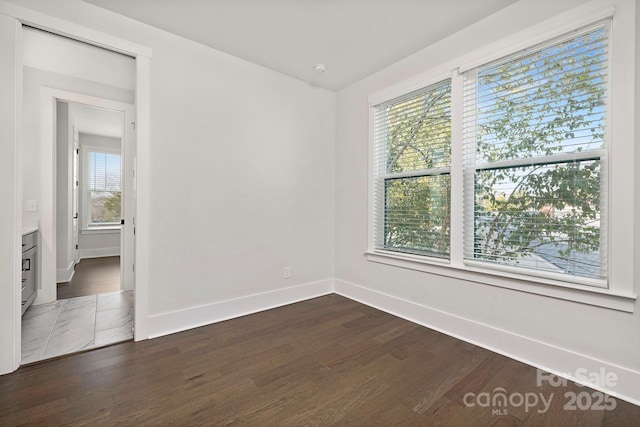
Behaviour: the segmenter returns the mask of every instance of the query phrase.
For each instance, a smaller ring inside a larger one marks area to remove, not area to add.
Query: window
[[[451,131],[451,81],[445,81],[379,105],[375,109],[375,143],[376,195],[379,202],[379,213],[376,217],[376,248],[448,259],[450,247],[450,217]]]
[[[373,151],[370,255],[400,259],[396,265],[409,261],[443,264],[462,270],[508,277],[526,277],[552,284],[566,283],[606,288],[608,284],[609,145],[610,123],[609,41],[610,19],[459,73],[456,68],[450,78],[395,97],[381,96],[381,102],[372,101],[372,145]]]
[[[87,219],[89,228],[93,227],[119,225],[121,218],[121,155],[119,154],[101,151],[90,147],[87,151]]]
[[[608,32],[605,24],[579,34],[528,50],[465,72],[465,109],[464,130],[466,187],[464,192],[466,232],[465,237],[465,260],[478,261],[487,265],[516,267],[540,274],[551,273],[606,281],[606,235],[607,177],[606,170],[607,148],[607,110]]]

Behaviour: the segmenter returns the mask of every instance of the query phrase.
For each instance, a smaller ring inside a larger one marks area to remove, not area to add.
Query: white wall
[[[15,206],[21,202],[21,177],[19,165],[21,161],[21,148],[15,142],[20,133],[20,128],[16,126],[16,118],[20,110],[18,93],[21,85],[21,77],[16,71],[15,46],[18,39],[15,20],[0,14],[0,78],[0,114],[0,138],[3,142],[0,147],[0,198],[3,202],[0,208],[0,318],[0,372],[4,373],[15,369],[19,364],[20,323],[16,321],[19,317],[20,309],[20,259],[18,255],[20,251],[21,219]]]
[[[367,246],[368,96],[482,47],[581,3],[581,1],[543,2],[526,0],[518,3],[470,27],[340,91],[337,99],[336,178],[336,265],[337,289],[368,302],[376,301],[383,308],[393,307],[401,315],[431,322],[440,329],[517,356],[532,363],[558,369],[562,366],[559,354],[573,364],[574,369],[581,367],[580,363],[603,361],[608,367],[620,366],[636,389],[640,390],[640,305],[636,302],[633,314],[536,295],[370,262],[364,256]],[[616,8],[623,13],[633,13],[632,1],[619,3]],[[637,185],[630,197],[636,204],[639,197]],[[636,294],[640,280],[637,268],[635,274]],[[511,342],[517,341],[522,348],[510,348]],[[630,186],[611,190],[628,192]],[[640,241],[636,234],[634,247],[639,248]],[[636,113],[640,110],[636,95]],[[627,87],[632,87],[633,82],[626,82]],[[635,399],[640,397],[636,390]]]
[[[333,277],[333,208],[334,94],[168,34],[159,33],[153,41],[151,155],[151,241],[149,281],[149,312],[157,315],[326,279]],[[292,279],[283,279],[283,269],[289,265],[294,273]]]
[[[67,103],[57,101],[56,106],[56,117],[57,121],[56,132],[56,143],[57,147],[56,156],[56,229],[57,233],[56,246],[56,282],[66,282],[70,280],[75,262],[72,244],[72,201],[73,147],[74,139],[72,114]]]
[[[133,90],[135,86],[134,60],[127,56],[106,51],[100,48],[31,28],[25,26],[22,41],[24,49],[23,54],[23,63],[28,66],[81,80],[96,82],[112,87]]]
[[[88,146],[101,148],[105,148],[111,151],[116,151],[120,152],[121,150],[122,141],[121,138],[112,137],[108,136],[85,133],[81,131],[79,134],[79,143],[82,149],[83,146]]]
[[[77,0],[51,1],[19,1],[23,6],[152,48],[151,101],[150,192],[144,196],[152,213],[146,227],[149,236],[148,305],[151,336],[166,333],[264,307],[289,301],[329,291],[327,284],[333,276],[335,94],[195,43],[116,15]],[[225,311],[218,304],[239,301],[246,297],[255,298],[255,303]],[[283,267],[292,268],[292,278],[283,279]],[[274,291],[283,292],[277,301],[268,298]]]
[[[121,243],[120,230],[111,230],[98,233],[89,233],[81,231],[80,230],[79,241],[80,259],[112,256],[119,256]]]

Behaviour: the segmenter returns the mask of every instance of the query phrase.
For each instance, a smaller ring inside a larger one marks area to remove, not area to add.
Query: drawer
[[[22,236],[22,252],[24,252],[28,250],[36,245],[36,232],[33,232]]]

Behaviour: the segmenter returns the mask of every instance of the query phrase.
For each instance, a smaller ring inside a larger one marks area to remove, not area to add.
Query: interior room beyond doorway
[[[111,256],[109,257],[90,258],[82,259],[75,267],[75,273],[73,277],[69,282],[57,283],[57,300],[91,295],[116,292],[120,291],[120,256]]]

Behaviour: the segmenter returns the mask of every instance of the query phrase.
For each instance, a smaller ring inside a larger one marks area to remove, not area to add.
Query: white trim
[[[75,273],[75,260],[72,260],[70,264],[65,268],[58,268],[57,270],[56,279],[57,283],[65,283],[71,281]]]
[[[515,275],[516,278],[520,277],[524,277],[528,280],[560,286],[586,286],[585,290],[591,290],[587,287],[600,288],[604,290],[608,289],[606,280],[577,276],[571,276],[566,274],[554,264],[535,254],[530,257],[522,257],[522,260],[532,259],[539,266],[544,263],[544,269],[531,269],[514,265],[493,263],[480,260],[468,259],[464,259],[464,265],[470,271],[490,272],[493,271],[497,274],[501,275],[510,274]]]
[[[451,166],[445,166],[443,167],[439,167],[427,169],[423,169],[403,172],[393,173],[384,173],[379,175],[378,178],[382,180],[396,179],[418,177],[428,176],[449,175],[451,174]]]
[[[524,292],[585,304],[627,312],[633,313],[637,296],[633,294],[618,293],[600,288],[538,277],[528,276],[484,268],[474,268],[470,266],[458,266],[447,263],[436,264],[421,257],[398,253],[378,251],[370,251],[365,254],[368,261],[457,279]]]
[[[246,296],[165,313],[149,316],[148,333],[149,338],[153,338],[183,331],[271,309],[333,293],[334,283],[332,278],[323,280]]]
[[[79,233],[85,235],[104,234],[119,234],[121,231],[121,225],[112,225],[108,226],[93,226],[87,229],[81,229]]]
[[[368,171],[368,178],[367,221],[367,248],[372,251],[375,247],[376,244],[375,239],[376,232],[375,225],[375,217],[380,214],[375,212],[376,207],[375,200],[376,193],[375,176],[376,171],[375,160],[376,156],[375,151],[375,134],[374,130],[375,120],[375,109],[370,106],[368,116]]]
[[[109,257],[116,256],[120,256],[120,247],[107,247],[103,248],[80,249],[80,259],[92,258]]]
[[[488,170],[506,168],[512,168],[561,163],[568,163],[580,161],[597,159],[600,160],[606,157],[606,150],[588,150],[579,152],[567,153],[561,153],[553,155],[544,155],[533,157],[527,157],[503,160],[491,162],[476,162],[472,168],[474,171],[483,170]]]
[[[538,368],[590,387],[634,404],[640,406],[640,372],[603,361],[559,347],[478,322],[376,291],[348,282],[335,279],[335,293],[410,321]],[[617,384],[609,388],[586,383],[570,373],[575,373],[577,368],[585,368],[589,372],[598,372],[602,369],[616,374],[618,379]]]
[[[444,81],[450,80],[454,62],[452,62],[437,67],[426,72],[422,73],[417,76],[372,94],[368,97],[368,101],[371,108],[393,99]]]
[[[134,209],[136,233],[134,256],[135,267],[134,278],[135,287],[134,336],[135,341],[143,340],[148,338],[148,322],[149,277],[150,219],[150,173],[151,169],[150,154],[150,115],[151,107],[150,102],[151,96],[150,85],[151,62],[150,57],[138,56],[136,60],[136,89],[135,96],[136,112],[135,116],[136,126],[136,154],[134,158],[136,205]]]
[[[464,189],[463,141],[464,97],[463,78],[462,74],[455,71],[451,73],[451,168],[450,189],[457,188]],[[462,265],[464,256],[464,250],[463,246],[464,238],[464,219],[463,210],[464,208],[463,197],[454,198],[450,196],[450,217],[449,230],[450,236],[449,259],[451,265],[457,266]]]
[[[640,69],[636,65],[637,60],[635,39],[637,34],[635,17],[639,2],[620,2],[611,26],[611,57],[613,61],[611,68],[609,81],[613,83],[611,90],[610,137],[608,144],[608,198],[609,210],[606,218],[609,224],[608,237],[608,262],[607,266],[609,286],[616,291],[633,292],[634,286],[634,252],[639,251],[634,246],[634,232],[637,222],[635,218],[639,213],[633,209],[633,199],[637,198],[636,161],[637,144],[636,115],[636,76]]]
[[[20,283],[21,273],[20,269],[22,228],[22,177],[21,168],[22,162],[21,129],[22,113],[22,59],[17,50],[21,45],[21,36],[18,23],[4,16],[0,16],[0,41],[2,45],[0,63],[0,87],[3,95],[0,99],[0,138],[3,142],[0,146],[0,173],[3,182],[0,191],[4,203],[8,203],[9,207],[3,210],[0,223],[0,281],[4,284],[0,289],[0,311],[1,315],[0,338],[0,374],[8,373],[18,368],[21,358],[20,350],[21,342],[21,295],[19,286],[9,286]]]
[[[142,55],[150,58],[152,55],[152,50],[148,47],[117,37],[70,22],[33,10],[18,5],[10,2],[0,1],[0,13],[13,17],[24,24],[96,46],[120,53],[135,57]]]
[[[111,154],[122,155],[121,143],[122,137],[104,137],[107,138],[114,139],[119,141],[118,147],[110,147],[100,146],[88,144],[84,144],[80,141],[80,151],[83,151],[83,149],[88,153],[92,152],[99,153]],[[95,135],[82,132],[78,134],[83,135],[97,136],[101,137],[103,135]],[[132,104],[128,104],[126,105],[133,106]],[[114,111],[121,112],[121,111],[114,110]]]
[[[507,38],[490,44],[479,50],[464,56],[457,62],[461,64],[459,68],[461,73],[502,58],[510,54],[547,42],[552,39],[560,37],[583,27],[591,25],[604,19],[611,18],[614,14],[614,6],[612,2],[603,6],[602,2],[592,1],[546,20],[514,34]]]

